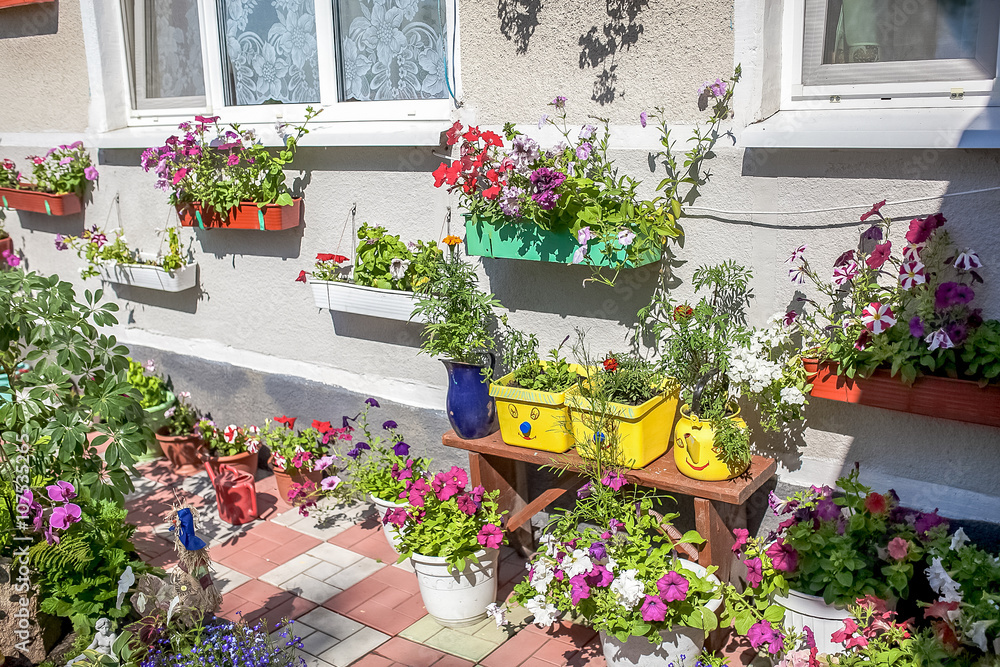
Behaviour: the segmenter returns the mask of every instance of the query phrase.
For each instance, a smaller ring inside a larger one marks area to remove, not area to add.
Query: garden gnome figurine
[[[86,650],[91,650],[103,655],[109,656],[117,661],[117,657],[113,652],[113,646],[118,637],[116,633],[112,632],[112,625],[110,620],[106,618],[100,618],[96,624],[96,633],[94,638]],[[83,653],[68,662],[66,667],[70,666],[86,657]]]

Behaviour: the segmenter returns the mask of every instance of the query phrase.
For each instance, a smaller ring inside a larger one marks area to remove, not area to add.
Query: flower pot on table
[[[477,214],[465,214],[466,239],[466,255],[569,264],[580,245],[575,234],[568,230],[554,231],[543,229],[529,220],[490,217]],[[617,247],[611,254],[611,262],[604,254],[605,242],[591,242],[588,248],[585,263],[597,266],[611,266],[624,261],[626,268],[634,268],[660,261],[663,253],[658,244],[634,260],[625,262],[627,255],[625,248]]]
[[[265,231],[278,231],[300,226],[302,198],[295,198],[292,205],[284,206],[269,204],[259,208],[254,202],[244,202],[226,212],[220,212],[210,208],[204,210],[199,203],[191,203],[177,206],[177,210],[181,226],[185,227],[243,229]]]
[[[408,507],[408,503],[402,503],[384,500],[370,493],[370,499],[376,508],[379,520],[383,527],[383,531],[389,544],[398,555],[399,551],[399,545],[402,535],[399,527],[383,522],[386,512],[391,509],[403,508]]]
[[[402,321],[411,321],[411,314],[415,305],[415,293],[410,291],[386,289],[336,281],[323,281],[310,279],[309,283],[314,297],[314,302],[317,307],[337,311]],[[413,322],[424,322],[420,316],[413,318]]]
[[[154,434],[167,424],[168,420],[166,413],[176,402],[176,397],[172,392],[166,391],[167,396],[165,401],[159,405],[153,406],[144,410],[145,414],[144,420],[147,426],[152,430]],[[145,455],[139,457],[139,462],[146,462],[157,459],[162,458],[164,454],[158,439],[155,436],[147,441],[147,450]]]
[[[499,549],[487,549],[476,552],[479,563],[468,561],[464,570],[458,571],[449,567],[445,558],[412,554],[411,560],[425,607],[429,615],[442,626],[455,628],[473,625],[487,618],[486,607],[495,601],[497,590],[497,564]]]
[[[76,193],[52,194],[42,192],[32,189],[26,184],[22,184],[22,188],[0,188],[0,204],[6,209],[40,213],[55,216],[60,216],[78,213],[82,210],[82,200]]]
[[[239,471],[248,473],[253,476],[256,476],[259,460],[258,452],[252,452],[246,451],[235,455],[221,456],[209,455],[203,459],[215,465],[227,465]]]
[[[490,380],[496,359],[492,353],[486,353],[490,360],[490,375],[484,375],[485,365],[473,364],[444,359],[442,362],[448,371],[448,386],[446,398],[446,410],[451,426],[462,439],[477,439],[487,436],[495,430],[496,422],[496,405],[490,393]]]
[[[204,445],[200,437],[195,434],[172,436],[168,435],[166,427],[162,427],[156,432],[156,437],[161,449],[174,468],[175,473],[182,476],[189,476],[197,473],[201,469]]]
[[[714,444],[715,431],[711,421],[699,419],[697,415],[692,414],[690,406],[685,405],[680,408],[680,416],[674,431],[673,448],[674,461],[678,471],[687,477],[705,481],[722,481],[735,478],[743,474],[749,466],[749,462],[738,470],[731,470],[720,458]],[[743,429],[747,428],[746,422],[740,418],[738,406],[732,415],[726,417]]]
[[[813,386],[810,396],[890,410],[977,424],[1000,427],[1000,385],[993,384],[981,387],[974,381],[932,376],[921,376],[909,387],[897,377],[893,377],[887,369],[878,369],[868,378],[849,378],[838,374],[838,364],[804,358],[808,380]]]
[[[618,435],[619,459],[614,464],[633,469],[643,468],[667,451],[676,418],[679,399],[679,388],[674,382],[662,393],[637,406],[609,402],[607,415]],[[567,391],[566,401],[570,409],[570,419],[576,441],[588,443],[586,447],[577,446],[578,453],[585,458],[596,458],[595,447],[611,448],[607,433],[594,432],[593,420],[600,417],[595,406],[590,399],[581,394],[577,386]]]
[[[305,471],[293,468],[286,470],[276,465],[272,458],[271,467],[276,479],[279,499],[289,505],[289,494],[292,489],[292,484],[304,484],[307,480],[318,486],[321,482],[323,478],[323,471]]]
[[[556,392],[538,391],[509,386],[513,381],[513,371],[491,384],[489,392],[496,400],[501,436],[505,444],[550,452],[561,453],[570,450],[574,443],[566,397],[567,390]],[[585,372],[583,368],[575,365],[570,369],[581,374]]]

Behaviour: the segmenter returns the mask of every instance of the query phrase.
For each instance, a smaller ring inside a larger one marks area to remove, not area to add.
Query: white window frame
[[[307,104],[226,105],[223,78],[220,21],[216,0],[198,0],[206,94],[204,105],[169,108],[133,108],[131,90],[125,90],[128,127],[142,127],[174,125],[197,114],[221,116],[222,122],[248,124],[272,124],[276,121],[297,123],[305,117]],[[314,0],[315,6],[321,100],[310,105],[324,110],[315,122],[320,124],[383,121],[448,121],[455,105],[451,97],[431,100],[359,101],[339,102],[338,93],[333,0]],[[448,32],[448,75],[454,82],[454,94],[459,97],[458,56],[458,32],[457,3],[453,0],[442,0]],[[119,29],[126,30],[125,17],[118,4]],[[126,68],[132,68],[127,51],[122,59]],[[455,46],[454,61],[451,57],[452,42]],[[132,79],[126,70],[126,81]]]
[[[890,83],[804,85],[802,76],[803,68],[806,4],[808,0],[790,0],[784,4],[781,35],[782,45],[781,95],[780,109],[792,110],[816,109],[818,103],[832,108],[885,109],[947,107],[953,108],[958,104],[965,108],[989,106],[1000,102],[991,102],[991,97],[996,85],[996,78],[919,81]],[[951,99],[954,88],[962,91],[961,100]],[[1000,63],[1000,44],[998,44],[997,62]],[[910,64],[920,67],[919,62]]]

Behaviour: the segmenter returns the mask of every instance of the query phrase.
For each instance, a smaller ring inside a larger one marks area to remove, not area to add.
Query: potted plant
[[[398,554],[400,537],[398,526],[387,521],[391,510],[409,506],[405,500],[407,480],[426,477],[429,462],[423,458],[410,457],[410,448],[398,431],[398,424],[393,420],[384,420],[381,425],[381,433],[373,431],[368,419],[369,409],[381,407],[376,399],[368,397],[359,415],[343,418],[344,429],[333,429],[336,440],[348,442],[358,439],[346,453],[347,461],[346,471],[350,474],[351,487],[357,492],[368,498],[375,506],[382,521],[388,542]],[[355,430],[360,432],[353,436]]]
[[[660,261],[664,238],[678,236],[682,202],[690,203],[697,194],[693,187],[689,197],[682,197],[677,188],[682,183],[702,185],[708,180],[699,173],[702,161],[711,155],[721,121],[728,117],[732,86],[740,77],[739,69],[731,80],[709,91],[707,97],[718,93],[708,131],[696,130],[695,146],[687,153],[683,175],[677,166],[666,123],[662,123],[665,167],[668,174],[658,187],[667,195],[644,201],[636,195],[641,182],[619,172],[607,155],[611,134],[606,120],[601,134],[592,123],[577,131],[567,125],[566,97],[558,96],[550,102],[551,114],[543,114],[537,126],[553,125],[564,139],[548,150],[507,122],[503,136],[456,122],[447,133],[448,146],[458,145],[458,156],[434,171],[435,187],[448,186],[449,192],[457,192],[466,213],[466,248],[469,255],[591,265],[594,271],[593,279],[612,285],[621,270]],[[641,113],[641,123],[645,128],[649,114]],[[601,273],[602,266],[612,270],[610,277]]]
[[[72,144],[50,149],[44,157],[31,155],[33,183],[23,182],[15,164],[7,158],[0,163],[0,201],[4,208],[61,216],[81,212],[82,200],[89,183],[98,181],[98,173],[81,141]]]
[[[765,550],[774,567],[782,572],[789,585],[788,596],[775,596],[775,602],[786,609],[785,624],[801,633],[806,625],[810,626],[820,651],[831,654],[836,648],[830,637],[850,614],[847,605],[868,594],[892,602],[906,596],[915,565],[923,560],[929,548],[947,536],[947,521],[936,514],[916,512],[900,507],[895,494],[876,493],[858,482],[859,470],[855,469],[837,481],[838,495],[829,487],[813,487],[781,501],[772,496],[770,504],[777,515],[782,518],[774,542]]]
[[[107,235],[95,225],[82,233],[79,237],[56,235],[55,245],[58,250],[66,250],[71,247],[76,251],[79,257],[87,261],[87,267],[80,272],[84,278],[100,275],[105,281],[161,291],[177,292],[196,287],[198,264],[190,260],[191,251],[182,252],[178,231],[174,227],[166,230],[168,245],[167,254],[152,254],[130,249],[121,230],[116,230],[114,241],[109,241]]]
[[[176,403],[166,410],[164,414],[167,422],[156,431],[156,437],[161,449],[174,468],[176,475],[187,476],[196,474],[201,468],[204,451],[204,443],[196,427],[200,422],[200,417],[197,411],[188,401],[191,393],[183,391],[178,393]]]
[[[258,427],[253,425],[238,427],[234,424],[220,429],[212,419],[201,419],[193,429],[199,436],[207,451],[207,460],[215,467],[224,464],[256,477],[259,462],[260,434]]]
[[[149,645],[137,641],[138,649],[147,653],[139,663],[145,667],[167,667],[210,664],[219,667],[241,667],[248,664],[272,667],[297,667],[303,663],[298,651],[302,646],[301,639],[295,635],[292,621],[285,620],[273,627],[263,617],[252,624],[242,620],[235,622],[215,617],[190,631],[155,635]]]
[[[529,576],[516,585],[511,600],[533,615],[533,623],[544,628],[557,622],[561,617],[582,618],[599,633],[606,661],[610,667],[666,665],[694,667],[699,658],[707,634],[718,626],[716,611],[721,605],[720,583],[713,573],[715,568],[705,568],[680,556],[698,553],[691,547],[704,541],[694,530],[682,535],[671,525],[677,514],[662,515],[654,510],[655,496],[626,485],[622,471],[592,466],[586,473],[592,479],[581,491],[575,507],[554,514],[529,565]]]
[[[585,370],[561,357],[558,349],[551,350],[547,361],[537,357],[537,346],[532,338],[527,358],[511,372],[494,382],[490,387],[490,393],[496,400],[501,434],[504,442],[511,445],[559,453],[568,451],[574,444],[566,395],[568,390],[574,387]]]
[[[167,411],[174,406],[176,399],[175,395],[170,391],[162,378],[154,374],[156,370],[155,360],[150,359],[143,365],[129,358],[128,383],[138,391],[141,396],[140,404],[145,414],[145,422],[154,434],[168,423]],[[147,461],[163,457],[163,452],[155,435],[147,441],[147,453],[139,460]]]
[[[806,336],[806,362],[811,372],[812,396],[973,423],[1000,426],[1000,321],[984,320],[975,300],[982,262],[971,248],[955,248],[945,228],[946,219],[940,214],[910,220],[901,252],[893,252],[891,219],[882,214],[883,200],[861,217],[865,225],[856,248],[845,251],[835,260],[830,281],[806,259],[807,246],[798,247],[789,258],[789,274],[794,283],[812,282],[820,296],[804,300],[797,317]]]
[[[270,465],[276,479],[279,497],[286,502],[292,503],[294,499],[290,494],[293,490],[293,485],[304,485],[307,481],[317,488],[323,480],[325,468],[331,460],[330,454],[329,439],[333,434],[328,422],[318,422],[314,420],[312,427],[297,432],[294,427],[296,419],[283,416],[272,420],[266,420],[264,426],[260,431],[261,443],[267,446],[270,453]],[[328,427],[326,432],[321,432],[320,426]]]
[[[389,235],[386,229],[380,226],[373,227],[365,223],[358,230],[358,245],[353,275],[347,257],[337,254],[319,253],[313,272],[300,271],[297,281],[310,283],[316,307],[338,311],[405,321],[410,320],[414,305],[414,288],[428,281],[443,254],[436,242],[419,241],[407,245],[396,236]]]
[[[749,285],[752,276],[749,270],[730,261],[719,265],[699,267],[694,273],[692,283],[697,293],[705,293],[694,307],[676,301],[665,291],[655,291],[650,304],[639,312],[644,331],[650,334],[661,356],[660,365],[663,372],[678,380],[683,398],[678,421],[672,438],[674,460],[678,470],[686,476],[707,481],[721,481],[743,474],[750,465],[752,453],[749,428],[740,415],[737,397],[753,402],[761,416],[761,424],[765,430],[779,431],[786,421],[800,418],[805,403],[806,377],[797,346],[792,343],[793,322],[786,322],[784,316],[775,316],[763,330],[747,325],[746,314],[752,295]]]
[[[404,493],[408,506],[388,510],[384,523],[398,528],[400,561],[410,557],[425,607],[435,621],[446,627],[463,627],[476,624],[486,618],[488,605],[494,604],[497,590],[497,565],[499,550],[505,538],[497,503],[498,491],[488,492],[481,486],[469,488],[468,473],[459,467],[433,475],[405,479]]]
[[[235,229],[280,230],[298,226],[301,218],[301,198],[294,198],[288,188],[283,169],[292,162],[299,142],[308,131],[305,125],[321,111],[309,106],[302,125],[294,126],[295,135],[285,134],[285,127],[279,123],[278,129],[282,139],[282,148],[274,153],[261,143],[253,129],[243,129],[237,124],[221,127],[217,117],[196,116],[194,123],[185,122],[178,125],[185,135],[169,137],[163,146],[146,149],[141,158],[144,171],[154,170],[158,178],[156,187],[170,193],[170,203],[177,208],[182,226],[206,228],[228,227]]]

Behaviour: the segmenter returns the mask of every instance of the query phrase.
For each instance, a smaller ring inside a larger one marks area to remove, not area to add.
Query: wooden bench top
[[[709,482],[692,479],[680,474],[675,465],[672,452],[669,451],[642,469],[625,471],[626,476],[631,483],[668,492],[712,500],[740,506],[777,471],[775,459],[754,455],[747,473],[736,479],[718,482]],[[443,444],[450,447],[513,460],[522,461],[538,466],[548,465],[567,466],[570,471],[578,471],[584,468],[585,462],[575,450],[560,454],[512,446],[503,442],[499,431],[484,438],[473,440],[460,439],[452,429],[442,436]]]

